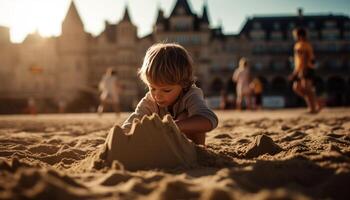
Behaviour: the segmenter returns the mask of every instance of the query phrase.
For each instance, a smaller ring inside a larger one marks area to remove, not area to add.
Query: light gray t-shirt
[[[186,113],[188,117],[196,115],[202,116],[210,120],[213,129],[217,127],[218,123],[218,119],[214,112],[208,108],[205,102],[202,90],[193,84],[187,91],[183,91],[173,106],[173,110],[171,114],[167,107],[162,108],[157,105],[154,101],[152,97],[150,91],[144,96],[138,104],[135,110],[122,125],[122,128],[128,131],[130,130],[132,123],[135,118],[140,119],[146,115],[151,115],[156,112],[162,119],[166,114],[170,114],[175,120],[181,113]]]

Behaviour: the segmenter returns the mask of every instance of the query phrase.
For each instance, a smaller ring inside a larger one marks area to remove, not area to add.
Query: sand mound
[[[135,120],[129,133],[124,133],[122,129],[118,126],[113,127],[107,137],[105,145],[103,148],[105,148],[100,157],[106,160],[108,164],[110,164],[117,160],[123,164],[127,170],[134,170],[150,168],[172,168],[181,166],[188,167],[195,165],[197,160],[196,156],[195,145],[186,138],[180,131],[170,116],[165,116],[163,120],[160,119],[158,115],[154,114],[155,115],[143,117],[141,121]]]
[[[260,135],[256,137],[255,141],[251,143],[245,155],[246,158],[253,158],[267,153],[268,154],[273,155],[282,151],[282,148],[275,144],[271,138],[265,135]]]

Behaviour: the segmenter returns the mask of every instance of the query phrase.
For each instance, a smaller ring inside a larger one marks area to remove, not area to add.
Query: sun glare
[[[11,37],[14,42],[21,42],[29,33],[33,33],[34,31],[38,31],[40,35],[45,37],[52,36],[56,36],[60,34],[61,30],[61,24],[67,8],[69,2],[61,0],[59,1],[35,0],[36,1],[17,0],[15,4],[14,11],[12,19],[11,28]]]

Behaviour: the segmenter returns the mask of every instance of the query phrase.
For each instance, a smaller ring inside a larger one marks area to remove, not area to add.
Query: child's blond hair
[[[185,48],[178,44],[172,43],[158,43],[153,45],[148,49],[144,58],[143,64],[141,68],[138,73],[143,82],[147,84],[151,83],[160,85],[165,84],[180,84],[184,88],[191,86],[194,82],[192,71],[193,66],[191,57]]]

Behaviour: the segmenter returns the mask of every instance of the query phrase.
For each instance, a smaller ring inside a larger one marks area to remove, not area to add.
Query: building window
[[[350,31],[345,31],[344,34],[344,39],[346,40],[350,40]]]
[[[254,22],[253,27],[253,29],[261,29],[261,24],[258,22]]]
[[[291,30],[293,30],[296,26],[294,25],[296,24],[292,22],[288,24],[288,28]]]
[[[232,70],[236,68],[236,66],[234,62],[235,61],[232,61],[228,63],[228,68]]]
[[[312,21],[308,23],[309,30],[310,29],[315,29],[315,22]]]
[[[345,30],[350,30],[350,21],[348,21],[344,23],[344,26]]]
[[[175,29],[175,30],[180,31],[185,31],[190,29],[188,24],[184,23],[178,23],[174,25]]]
[[[266,48],[262,45],[255,45],[253,48],[253,53],[264,53],[265,49]]]
[[[262,30],[255,30],[250,32],[250,37],[254,40],[264,40],[265,38],[265,32]]]
[[[308,36],[311,40],[315,40],[318,39],[318,32],[316,31],[312,31],[312,30],[308,32]]]
[[[346,50],[344,51],[350,52],[350,44],[345,44],[343,48]]]
[[[273,28],[274,26],[274,30],[279,30],[280,28],[280,24],[278,23],[274,23]]]
[[[322,38],[326,40],[335,40],[339,39],[340,34],[339,31],[340,30],[323,30],[322,33]]]
[[[286,69],[285,62],[283,61],[276,61],[272,62],[272,68],[275,70],[282,70]]]
[[[218,64],[213,64],[210,70],[210,71],[215,73],[216,72],[220,71],[220,65]]]
[[[268,48],[269,52],[273,53],[277,53],[279,54],[285,51],[285,47],[279,44],[274,44],[276,45],[270,45]]]
[[[340,47],[338,44],[334,43],[332,44],[328,44],[327,46],[327,50],[330,52],[335,52],[339,51]]]
[[[271,39],[274,40],[282,40],[283,39],[282,34],[281,32],[275,32],[277,31],[271,33]]]
[[[258,71],[264,70],[263,69],[263,64],[260,62],[255,62],[253,66],[255,70],[256,69]]]
[[[225,46],[225,51],[226,51],[231,53],[236,51],[236,47],[232,44],[227,44],[229,45]]]
[[[326,27],[324,28],[331,29],[336,28],[336,22],[334,21],[326,21],[324,25]]]

